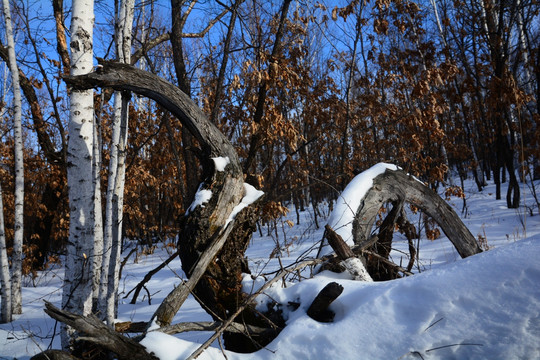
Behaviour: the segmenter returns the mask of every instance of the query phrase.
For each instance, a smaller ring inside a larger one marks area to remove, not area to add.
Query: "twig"
[[[403,355],[399,358],[397,359],[399,360],[403,359],[406,356],[412,354],[410,355],[415,355],[419,356],[422,360],[424,360],[424,358],[420,352],[418,351],[412,351],[410,352],[409,352]]]
[[[425,332],[432,327],[444,319],[444,317],[441,317],[441,318],[437,320],[428,326],[424,331]]]
[[[428,352],[442,349],[457,346],[483,346],[483,344],[471,343],[460,343],[458,344],[452,344],[441,346],[426,350],[426,354]]]

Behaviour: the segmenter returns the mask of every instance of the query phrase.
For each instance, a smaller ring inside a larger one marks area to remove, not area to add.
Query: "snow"
[[[226,157],[215,157],[211,159],[214,161],[214,162],[216,170],[222,172],[220,171],[224,171],[226,166],[230,163],[230,160],[228,156]]]
[[[244,183],[244,195],[240,203],[234,207],[226,222],[226,224],[233,220],[238,213],[243,209],[253,203],[261,197],[265,192],[258,190],[254,187],[248,183]]]
[[[195,199],[194,200],[186,212],[186,214],[188,214],[194,210],[197,206],[202,206],[210,200],[212,196],[212,194],[211,190],[206,189],[202,189],[203,184],[201,183],[195,195]]]
[[[461,215],[462,200],[454,197],[449,201],[475,236],[485,236],[491,250],[461,260],[446,237],[432,241],[420,240],[420,266],[414,268],[415,276],[391,281],[370,283],[350,280],[346,275],[324,272],[309,280],[280,282],[257,298],[262,309],[269,297],[284,305],[289,301],[300,302],[300,307],[294,311],[283,305],[287,325],[278,337],[264,349],[252,354],[238,354],[221,350],[217,342],[204,352],[198,359],[318,359],[531,359],[540,358],[540,219],[536,207],[534,216],[524,215],[523,209],[508,209],[504,200],[494,200],[494,184],[479,193],[471,181],[465,187],[467,206]],[[17,315],[14,322],[0,325],[0,359],[26,359],[50,346],[60,348],[59,336],[53,336],[59,327],[43,311],[43,299],[60,305],[63,270],[59,267],[53,267],[39,274],[34,286],[28,279],[23,289],[23,315]],[[300,213],[300,225],[289,227],[284,221],[296,220],[294,211],[280,222],[276,230],[264,227],[255,234],[247,254],[253,276],[245,274],[243,283],[245,291],[254,292],[281,267],[277,258],[268,259],[271,251],[278,248],[282,265],[286,266],[303,256],[314,256],[324,228],[315,228],[313,208]],[[154,276],[146,286],[148,292],[141,293],[135,305],[129,304],[132,295],[123,298],[147,273],[166,259],[174,249],[171,245],[159,247],[152,255],[130,258],[123,270],[119,310],[119,321],[147,321],[168,292],[176,286],[184,276],[177,259]],[[191,332],[172,336],[153,331],[141,343],[163,359],[185,359],[211,336],[211,332]],[[344,291],[330,307],[336,314],[334,323],[319,323],[306,316],[306,310],[319,291],[332,280],[344,286]],[[172,322],[211,320],[191,296]],[[393,262],[407,264],[407,240],[396,234],[391,255]],[[355,191],[369,188],[369,179],[386,168],[374,170]],[[529,207],[536,202],[524,187],[525,204]],[[412,214],[409,220],[418,221]]]
[[[379,163],[357,175],[346,187],[337,200],[333,211],[328,219],[328,224],[336,233],[340,235],[345,242],[351,246],[353,245],[352,226],[355,214],[359,207],[362,199],[370,188],[373,186],[373,179],[387,170],[395,171],[399,168],[395,165],[383,163]],[[325,255],[331,252],[330,246],[324,246],[320,255]]]

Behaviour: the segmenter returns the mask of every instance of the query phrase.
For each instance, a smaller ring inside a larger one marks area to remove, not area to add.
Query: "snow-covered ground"
[[[241,359],[540,359],[540,218],[537,208],[532,217],[525,211],[506,208],[505,200],[495,201],[494,186],[489,186],[479,193],[472,182],[465,185],[467,208],[462,215],[462,200],[454,197],[450,201],[474,236],[485,238],[491,250],[462,260],[444,236],[434,241],[422,240],[420,244],[421,265],[415,276],[386,282],[370,283],[348,280],[342,275],[325,272],[311,279],[272,288],[266,293],[278,302],[299,301],[302,305],[295,311],[283,309],[288,318],[286,328],[267,348],[248,355],[223,352],[217,347],[207,349],[200,359]],[[43,312],[43,299],[59,305],[61,299],[62,269],[53,268],[40,274],[34,281],[28,280],[23,290],[23,312],[13,323],[0,325],[0,359],[28,359],[34,354],[49,347],[59,348],[58,325]],[[296,226],[296,213],[293,209],[287,218],[277,222],[275,227],[264,226],[256,233],[247,254],[253,275],[265,274],[269,280],[280,267],[317,252],[328,210],[320,207],[319,230],[315,227],[313,208],[300,213],[300,224]],[[129,304],[132,294],[121,302],[119,309],[119,321],[147,321],[162,300],[183,275],[179,260],[175,260],[154,277],[140,295],[136,305]],[[163,359],[184,359],[212,334],[207,332],[184,333],[173,337],[153,331],[143,340],[143,344]],[[160,245],[153,254],[130,258],[124,269],[120,286],[122,297],[138,283],[146,273],[167,259],[172,248]],[[344,291],[331,306],[337,314],[334,323],[319,323],[306,316],[306,309],[319,291],[332,280],[344,286]],[[211,320],[191,297],[175,317],[174,322]],[[391,256],[396,263],[408,263],[407,242],[397,235]],[[532,207],[535,203],[525,186],[525,206]],[[287,219],[295,225],[290,228]],[[301,274],[308,276],[309,269]],[[411,215],[410,221],[418,221]]]

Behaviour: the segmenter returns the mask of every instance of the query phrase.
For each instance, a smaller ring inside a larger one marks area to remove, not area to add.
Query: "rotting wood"
[[[352,250],[336,232],[327,224],[325,227],[325,236],[329,244],[335,252],[338,257],[342,260],[346,260],[347,259],[356,256]]]
[[[197,299],[215,320],[226,318],[229,313],[235,312],[242,297],[241,274],[245,272],[244,253],[254,228],[255,220],[252,206],[246,208],[236,215],[235,219],[229,219],[234,207],[239,204],[244,194],[244,179],[236,151],[230,142],[189,97],[177,87],[157,76],[129,65],[99,60],[100,66],[92,73],[75,77],[68,76],[63,78],[69,86],[75,89],[84,89],[96,87],[110,88],[122,91],[130,91],[152,99],[179,119],[182,123],[197,139],[201,148],[201,162],[203,169],[203,180],[200,189],[210,191],[212,195],[209,201],[202,206],[197,206],[186,213],[182,219],[178,245],[183,270],[189,278],[189,286],[181,285],[182,290],[175,290],[169,294],[160,310],[158,325],[163,326],[170,325],[172,319],[189,293],[193,291]],[[201,257],[218,237],[221,240],[217,249],[203,263]],[[228,164],[219,172],[215,167],[214,158],[228,158]],[[250,319],[242,314],[242,321],[255,325]],[[242,339],[238,343],[240,347],[250,342]],[[197,267],[199,271],[195,276],[194,271]],[[230,349],[225,338],[226,347]],[[204,267],[198,266],[206,262]]]
[[[87,341],[100,346],[107,350],[117,354],[119,359],[124,360],[159,360],[156,356],[147,352],[145,347],[134,341],[118,333],[103,323],[100,319],[93,315],[85,316],[75,314],[58,308],[48,302],[45,302],[45,311],[50,317],[74,328],[80,335],[76,340],[79,341]]]
[[[268,281],[257,291],[244,300],[241,306],[239,306],[235,313],[229,316],[208,340],[204,343],[189,356],[186,360],[192,360],[196,358],[217,339],[242,311],[249,306],[252,305],[258,295],[278,281],[285,277],[287,275],[295,272],[308,266],[319,264],[323,261],[320,259],[313,259],[311,260],[306,260],[279,271],[274,278]]]

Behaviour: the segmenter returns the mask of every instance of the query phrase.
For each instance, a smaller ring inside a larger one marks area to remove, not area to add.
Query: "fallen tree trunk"
[[[79,334],[77,341],[88,341],[116,354],[117,354],[119,359],[128,360],[159,360],[156,356],[147,352],[145,347],[134,341],[118,333],[103,323],[100,319],[93,315],[85,316],[74,314],[56,307],[49,302],[45,302],[45,311],[50,317],[74,328]]]

